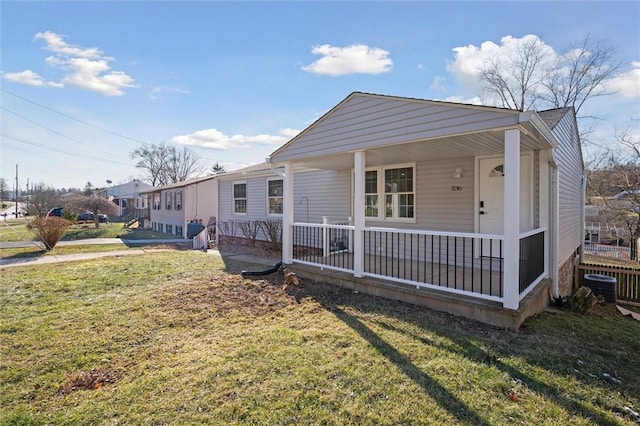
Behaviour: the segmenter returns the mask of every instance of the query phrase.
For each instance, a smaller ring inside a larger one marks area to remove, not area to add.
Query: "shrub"
[[[70,226],[72,225],[72,222],[62,218],[56,217],[36,217],[35,219],[27,224],[27,228],[41,241],[45,244],[45,248],[49,250],[53,249],[57,243],[62,237]]]
[[[273,250],[277,251],[281,250],[282,246],[282,220],[265,220],[259,222],[261,228],[265,236],[270,243]]]
[[[244,236],[249,240],[251,247],[254,247],[257,237],[257,235],[261,228],[259,221],[243,221],[239,223],[239,225],[241,230]]]
[[[219,221],[218,227],[219,227],[220,234],[225,236],[234,237],[236,232],[237,222],[232,220],[227,220],[229,221]]]
[[[75,222],[77,218],[77,214],[73,213],[74,212],[67,210],[66,208],[62,210],[62,218],[71,222]]]

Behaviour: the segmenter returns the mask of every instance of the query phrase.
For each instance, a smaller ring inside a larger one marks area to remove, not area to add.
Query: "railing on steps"
[[[202,231],[195,236],[194,236],[192,240],[193,244],[193,249],[196,250],[201,250],[206,251],[208,248],[209,243],[208,234],[208,229],[205,227]]]

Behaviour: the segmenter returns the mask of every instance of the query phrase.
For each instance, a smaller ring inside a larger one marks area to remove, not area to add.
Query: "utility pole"
[[[18,182],[18,164],[16,164],[16,178],[15,176],[16,183],[16,187],[14,195],[15,197],[15,217],[17,220],[18,216],[18,195],[19,191]]]

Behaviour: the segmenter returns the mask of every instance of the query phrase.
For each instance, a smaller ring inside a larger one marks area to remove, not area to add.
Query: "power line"
[[[132,165],[128,163],[119,162],[103,158],[98,157],[94,157],[87,155],[82,155],[75,153],[68,152],[63,150],[52,147],[45,144],[27,139],[22,138],[0,133],[0,137],[1,137],[13,140],[17,142],[44,149],[80,158],[84,159],[88,159],[105,162],[111,164]]]
[[[111,134],[134,142],[145,145],[149,145],[149,143],[144,141],[139,140],[113,131],[93,124],[61,112],[29,99],[14,93],[5,89],[0,89],[1,90],[6,93],[22,100],[33,104],[73,120],[94,128]]]
[[[125,158],[107,151],[91,146],[81,141],[70,136],[64,134],[56,130],[43,125],[22,115],[8,109],[4,107],[0,106],[0,110],[1,109],[23,119],[24,120],[43,128],[58,135],[71,140],[89,148],[120,159],[125,159]]]

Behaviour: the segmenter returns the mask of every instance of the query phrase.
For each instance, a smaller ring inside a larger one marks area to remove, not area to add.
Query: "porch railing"
[[[504,303],[504,244],[502,235],[366,227],[363,231],[363,275],[390,280],[420,287],[437,289]],[[354,256],[353,249],[354,227],[346,224],[333,224],[326,220],[324,224],[294,223],[293,228],[293,260],[300,263],[354,273]],[[539,228],[520,235],[520,261],[518,291],[520,301],[547,274],[546,255],[546,228]]]
[[[193,249],[198,250],[206,250],[208,247],[208,229],[205,227],[203,230],[192,238],[193,248]]]
[[[391,278],[397,281],[421,287],[429,287],[456,293],[467,294],[491,300],[501,300],[503,296],[503,264],[502,257],[503,245],[502,236],[478,234],[380,228],[365,228],[365,241],[364,274],[385,279]]]

